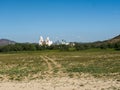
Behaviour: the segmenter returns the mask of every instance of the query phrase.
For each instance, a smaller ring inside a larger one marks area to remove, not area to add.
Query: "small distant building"
[[[64,41],[66,40],[59,41],[58,39],[55,43],[54,41],[54,45],[69,45],[71,43]]]
[[[69,45],[73,47],[74,45],[75,47],[75,42],[70,42]]]
[[[42,45],[40,46],[45,45],[51,46],[53,43],[49,38],[48,36],[45,41],[42,36],[40,36],[39,43],[39,45]]]
[[[64,45],[69,45],[69,43],[64,40],[63,39],[61,43]]]

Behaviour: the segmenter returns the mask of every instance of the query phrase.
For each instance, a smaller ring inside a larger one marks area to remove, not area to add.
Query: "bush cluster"
[[[104,49],[111,48],[116,50],[120,50],[120,42],[112,44],[110,43],[75,43],[75,45],[74,46],[68,45],[61,45],[63,44],[59,45],[53,45],[49,46],[45,45],[41,46],[37,44],[22,43],[10,44],[11,45],[1,46],[0,48],[0,52],[4,52],[17,51],[34,51],[49,50],[56,50],[65,51],[76,50],[76,51],[89,49],[93,48],[97,48]]]
[[[17,51],[35,51],[48,50],[54,50],[67,51],[69,50],[69,46],[67,45],[53,45],[49,46],[45,45],[41,46],[37,44],[21,43],[23,44],[17,43],[16,44],[12,44],[4,46],[1,46],[0,48],[0,52],[4,52]]]

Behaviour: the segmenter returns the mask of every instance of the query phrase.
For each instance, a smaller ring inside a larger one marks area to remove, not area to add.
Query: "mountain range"
[[[98,44],[99,45],[108,43],[112,44],[120,42],[120,35],[119,35],[115,37],[114,38],[102,41],[92,42]],[[15,44],[17,42],[6,39],[0,39],[0,46],[2,46],[10,44]]]

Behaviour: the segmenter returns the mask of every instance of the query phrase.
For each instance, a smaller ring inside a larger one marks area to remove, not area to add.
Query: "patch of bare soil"
[[[115,80],[109,79],[110,80],[104,79],[102,79],[91,77],[84,78],[84,77],[77,79],[79,78],[71,78],[65,77],[59,78],[55,77],[57,78],[43,79],[39,80],[35,80],[28,82],[1,82],[0,85],[0,90],[120,90],[120,82]]]

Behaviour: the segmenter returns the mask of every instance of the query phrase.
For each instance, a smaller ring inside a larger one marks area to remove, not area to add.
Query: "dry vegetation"
[[[62,78],[60,80],[62,80],[67,84],[66,82],[68,81],[68,83],[74,82],[75,78],[77,81],[78,82],[73,83],[71,88],[77,83],[79,87],[77,88],[75,89],[68,89],[69,90],[79,90],[78,88],[85,90],[85,88],[83,89],[82,88],[86,85],[84,84],[89,85],[90,83],[91,78],[94,84],[90,88],[98,87],[100,86],[94,86],[95,83],[98,83],[98,85],[102,84],[104,82],[109,83],[108,86],[110,86],[105,88],[105,89],[112,90],[119,90],[120,80],[120,52],[116,51],[108,50],[105,51],[105,50],[98,51],[94,50],[87,50],[85,51],[66,52],[52,51],[32,52],[24,52],[0,54],[0,81],[3,82],[12,82],[17,81],[21,82],[26,81],[41,80],[47,80],[51,83],[52,83],[51,79],[53,79],[53,82],[59,82],[60,85],[62,85],[62,81],[57,81],[58,78]],[[101,88],[97,88],[100,90],[104,90],[104,84]],[[114,86],[112,82],[111,85],[108,81],[114,82],[115,83]],[[68,80],[66,81],[64,80],[65,76]],[[5,84],[1,83],[1,85],[5,86]],[[82,82],[81,80],[84,78],[84,79]],[[93,89],[90,89],[89,88],[87,89],[91,90]],[[52,85],[56,85],[55,83]],[[51,89],[49,90],[53,90],[55,89]],[[60,89],[56,89],[54,90],[58,90]],[[44,81],[41,81],[41,82],[42,83]],[[36,86],[38,82],[39,83],[38,81],[36,84]],[[101,81],[102,79],[103,81],[103,82]],[[64,89],[64,90],[68,90],[66,89]],[[33,89],[28,89],[31,90]]]

